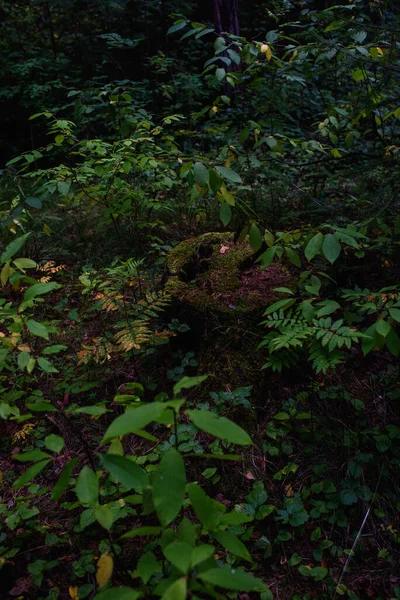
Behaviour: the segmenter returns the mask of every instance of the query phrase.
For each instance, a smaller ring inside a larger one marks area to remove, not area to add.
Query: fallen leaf
[[[100,557],[97,563],[96,581],[99,587],[103,587],[110,580],[113,570],[113,559],[109,552],[104,552]]]
[[[255,480],[255,478],[251,472],[247,472],[246,474],[246,478],[249,480]]]
[[[224,254],[230,249],[229,246],[225,246],[223,245],[220,249],[219,253]]]
[[[79,600],[78,591],[78,587],[76,586],[70,586],[69,589],[69,594],[71,599],[74,600]]]

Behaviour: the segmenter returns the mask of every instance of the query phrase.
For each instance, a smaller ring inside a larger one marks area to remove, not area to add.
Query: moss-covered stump
[[[277,299],[273,288],[290,285],[291,275],[286,267],[273,264],[263,270],[253,260],[253,251],[247,241],[235,244],[231,233],[208,233],[199,237],[186,240],[170,251],[167,262],[169,277],[166,288],[179,304],[181,318],[189,323],[199,342],[198,355],[202,372],[216,376],[220,390],[259,383],[262,359],[256,351],[263,332],[259,324],[266,307]],[[212,377],[209,384],[215,389],[215,382]]]

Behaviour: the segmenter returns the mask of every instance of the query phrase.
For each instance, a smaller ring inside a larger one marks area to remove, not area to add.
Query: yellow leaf
[[[218,107],[214,105],[212,108],[212,110],[214,113],[214,114],[218,111]]]
[[[71,599],[74,600],[79,600],[78,591],[78,587],[74,586],[70,586],[69,589],[69,594]]]
[[[104,552],[100,557],[97,563],[96,581],[99,587],[105,586],[110,579],[113,571],[113,559],[109,553],[110,552]]]
[[[261,48],[261,52],[265,54],[268,61],[269,63],[272,58],[272,51],[269,45],[267,44],[262,44]]]

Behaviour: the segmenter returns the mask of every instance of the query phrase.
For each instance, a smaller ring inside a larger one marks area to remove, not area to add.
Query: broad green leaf
[[[187,596],[187,579],[184,577],[174,582],[171,586],[167,588],[161,599],[162,600],[186,600]]]
[[[43,295],[62,287],[61,285],[55,282],[49,282],[47,283],[38,283],[33,285],[28,288],[24,295],[23,302],[27,302],[32,299],[39,295]]]
[[[25,199],[25,203],[29,206],[36,209],[41,209],[42,207],[42,202],[40,199],[33,197],[28,197]]]
[[[94,600],[137,600],[141,596],[141,592],[139,592],[127,587],[122,587],[118,588],[110,588],[98,594],[94,598]]]
[[[36,262],[30,259],[24,258],[18,258],[14,260],[13,259],[13,264],[19,269],[23,270],[24,269],[34,268],[38,265],[37,264]]]
[[[220,417],[213,413],[203,410],[188,410],[186,412],[191,420],[198,428],[207,432],[216,437],[238,445],[251,445],[252,441],[249,435],[240,427],[235,423],[224,417]]]
[[[222,184],[222,180],[220,176],[214,169],[210,168],[209,171],[209,184],[212,191],[215,195],[220,189]]]
[[[127,410],[126,412],[115,419],[108,428],[103,439],[103,443],[115,437],[118,437],[130,433],[134,433],[138,430],[143,428],[160,417],[166,408],[162,403],[154,402],[152,403],[144,404],[136,408]]]
[[[334,263],[339,256],[341,251],[341,246],[335,236],[331,234],[326,234],[322,246],[322,251],[326,259],[332,264]]]
[[[292,248],[286,247],[285,249],[287,256],[291,262],[291,263],[295,265],[296,267],[301,268],[301,261],[299,255]]]
[[[185,21],[181,21],[176,23],[169,28],[167,32],[167,35],[169,35],[178,31],[179,31],[185,27],[187,23],[186,19]]]
[[[163,531],[163,527],[157,526],[142,526],[127,532],[120,537],[123,539],[129,539],[137,537],[142,537],[155,536],[159,535]]]
[[[257,225],[253,223],[251,226],[249,234],[249,241],[253,251],[256,252],[260,249],[262,244],[263,240],[261,233]]]
[[[68,487],[70,478],[75,467],[78,461],[78,458],[74,458],[65,465],[56,484],[55,485],[51,497],[52,501],[58,501],[61,497],[64,492]]]
[[[323,306],[317,310],[316,315],[318,317],[327,316],[337,311],[335,310],[341,309],[340,304],[335,301],[331,300],[327,300],[329,301],[324,301]]]
[[[182,457],[178,451],[174,449],[170,449],[162,458],[157,468],[153,474],[153,502],[159,519],[162,525],[166,526],[174,520],[178,515],[183,503],[185,494],[186,478],[185,469]]]
[[[163,571],[160,563],[157,559],[155,554],[150,551],[142,555],[138,561],[136,569],[144,584],[147,584],[150,580],[152,576]]]
[[[108,412],[111,412],[104,406],[106,405],[92,405],[94,406],[81,407],[73,410],[72,413],[75,414],[86,414],[92,416],[100,416]]]
[[[12,485],[13,489],[20,489],[28,483],[46,467],[50,460],[45,460],[36,463],[27,469]]]
[[[167,546],[164,550],[164,555],[171,564],[184,574],[187,574],[191,566],[192,560],[192,553],[193,549],[190,545],[184,542],[179,541],[175,541]]]
[[[376,329],[376,323],[372,325],[364,332],[367,337],[362,338],[361,347],[363,353],[365,357],[372,349],[374,349],[378,341],[378,335]]]
[[[59,454],[64,447],[64,442],[63,438],[59,436],[54,434],[49,434],[45,439],[45,445],[47,449],[51,451]]]
[[[26,324],[29,330],[34,336],[41,337],[45,339],[49,339],[49,335],[47,327],[41,323],[38,322],[32,319],[31,319],[26,322]]]
[[[230,57],[235,64],[238,65],[239,65],[241,60],[239,54],[235,51],[231,49],[228,49],[227,52]]]
[[[42,354],[44,355],[55,354],[65,350],[67,350],[68,347],[64,345],[53,345],[47,347],[42,350]]]
[[[188,518],[184,518],[181,522],[179,526],[178,533],[178,540],[186,543],[193,547],[195,546],[196,540],[198,536],[196,528],[192,522]]]
[[[147,482],[147,475],[142,468],[131,460],[123,456],[110,454],[99,455],[104,466],[116,480],[123,484],[128,490],[133,489],[141,493]]]
[[[29,352],[25,351],[23,351],[18,354],[18,360],[17,358],[18,365],[19,370],[24,370],[28,365],[30,360],[30,356]]]
[[[311,572],[311,574],[315,581],[319,581],[325,578],[328,573],[328,569],[324,567],[314,567]]]
[[[46,373],[58,373],[58,370],[53,366],[51,362],[46,359],[42,357],[37,358],[37,362],[40,368]]]
[[[192,558],[192,568],[208,559],[213,555],[215,551],[215,546],[206,544],[202,544],[193,549]]]
[[[226,549],[232,554],[252,563],[252,559],[245,545],[236,536],[231,533],[227,531],[220,531],[218,532],[212,532],[212,535],[216,541],[217,541]]]
[[[186,376],[182,378],[179,382],[175,384],[173,390],[174,396],[179,395],[183,389],[189,389],[196,386],[200,384],[208,378],[208,375],[203,375],[197,376],[192,377]]]
[[[230,168],[224,167],[216,167],[216,169],[224,179],[232,183],[242,183],[242,180],[240,176],[237,172]]]
[[[400,309],[396,308],[389,308],[389,312],[391,316],[395,321],[400,323]]]
[[[224,68],[217,68],[215,72],[216,78],[219,80],[217,81],[222,81],[225,77],[226,76],[226,72]]]
[[[261,262],[262,266],[261,268],[265,268],[269,266],[273,261],[276,253],[276,249],[275,247],[271,247],[262,254],[259,257],[256,261],[257,262]]]
[[[114,520],[113,513],[109,507],[105,506],[96,506],[94,509],[96,519],[101,526],[108,531],[111,529]]]
[[[209,183],[209,171],[207,167],[202,163],[198,162],[196,162],[193,169],[195,182],[200,186],[203,187],[207,186]]]
[[[220,219],[224,226],[228,225],[232,217],[232,211],[230,205],[226,203],[222,203],[220,206]]]
[[[22,247],[26,240],[30,235],[30,233],[27,233],[11,242],[2,253],[0,257],[0,263],[5,263],[9,261]]]
[[[264,583],[259,579],[245,572],[228,566],[225,566],[221,568],[214,568],[199,574],[199,578],[203,581],[210,584],[215,585],[224,589],[247,592],[261,592],[267,589]]]
[[[396,357],[400,354],[400,339],[398,335],[394,329],[392,328],[391,330],[386,337],[385,340],[386,345],[390,352]]]
[[[51,455],[38,449],[35,449],[30,451],[19,454],[12,455],[12,458],[20,462],[35,462],[39,461],[43,459],[51,459]]]
[[[383,336],[384,337],[385,337],[389,334],[391,330],[391,326],[385,320],[381,319],[376,322],[376,330],[378,334]]]
[[[96,505],[98,503],[99,487],[99,483],[97,475],[88,467],[84,466],[79,475],[75,489],[75,491],[80,502],[87,505],[92,506]]]
[[[194,510],[198,518],[208,530],[213,530],[220,524],[221,516],[225,511],[226,509],[224,505],[214,500],[207,495],[200,486],[194,483],[187,485],[189,497]]]

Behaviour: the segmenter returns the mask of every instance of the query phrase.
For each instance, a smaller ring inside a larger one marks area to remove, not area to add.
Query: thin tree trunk
[[[238,0],[213,0],[214,14],[214,22],[217,33],[227,32],[236,35],[240,35],[239,20]]]

